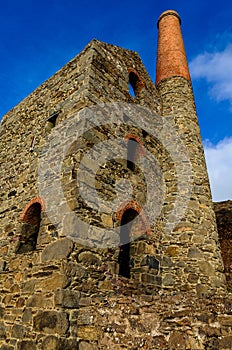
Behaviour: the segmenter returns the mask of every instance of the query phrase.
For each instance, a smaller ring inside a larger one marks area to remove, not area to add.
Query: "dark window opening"
[[[127,156],[127,168],[134,172],[135,169],[135,163],[138,150],[138,143],[135,139],[131,138],[132,139],[128,139]]]
[[[50,118],[47,119],[47,123],[48,122],[50,127],[53,128],[55,127],[57,122],[57,118],[59,114],[59,112],[57,112],[55,113],[48,117]]]
[[[40,225],[41,217],[41,205],[38,203],[33,203],[28,209],[23,219],[24,222],[22,227],[20,243],[18,248],[17,253],[24,253],[35,250],[37,242]]]
[[[142,130],[142,134],[145,139],[148,135],[148,131],[147,133],[145,130]]]
[[[135,210],[131,209],[127,209],[129,210],[126,210],[122,217],[121,223],[120,238],[120,245],[119,260],[118,258],[119,264],[119,275],[124,276],[122,277],[130,278],[130,249],[131,245],[130,240],[130,233],[133,221],[136,217],[138,214]]]

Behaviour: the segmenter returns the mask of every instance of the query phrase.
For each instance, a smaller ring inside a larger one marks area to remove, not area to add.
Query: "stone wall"
[[[223,202],[214,203],[214,206],[216,215],[219,237],[224,265],[224,269],[227,281],[228,288],[231,292],[232,288],[232,201],[227,201]]]
[[[14,279],[8,277],[5,283],[4,297],[1,302],[0,349],[5,350],[21,349],[58,350],[65,349],[69,350],[116,349],[159,349],[174,350],[179,349],[206,350],[230,350],[232,345],[232,304],[230,295],[210,298],[198,297],[194,294],[180,294],[176,293],[170,294],[136,295],[135,285],[109,278],[108,283],[103,282],[95,295],[90,279],[86,284],[82,284],[85,276],[81,268],[74,269],[63,261],[61,265],[65,274],[61,275],[55,270],[59,264],[56,260],[53,264],[40,265],[40,272],[34,273],[33,278],[29,283],[23,281],[19,272]],[[77,285],[83,287],[81,292],[69,287],[70,278],[75,279]],[[98,269],[97,261],[92,261],[92,277]],[[51,270],[55,271],[53,278],[49,277]],[[19,286],[23,287],[20,295],[19,291]],[[88,257],[88,266],[91,262],[90,257]]]
[[[191,172],[193,184],[192,191],[184,219],[175,229],[175,235],[172,239],[179,242],[183,245],[182,253],[189,258],[184,269],[190,273],[188,279],[196,278],[198,281],[197,288],[204,293],[206,292],[208,283],[217,288],[223,287],[225,281],[223,273],[223,268],[215,218],[205,161],[204,154],[192,90],[191,82],[181,77],[174,77],[162,80],[157,87],[163,102],[163,108],[162,113],[171,122],[176,125],[180,139],[185,144],[192,167]],[[180,252],[173,258],[179,261]],[[170,245],[170,239],[165,241]],[[182,277],[185,274],[181,273]],[[182,258],[186,261],[188,259]]]
[[[156,349],[219,349],[230,350],[232,339],[232,304],[231,293],[218,296],[198,296],[194,293],[161,292],[159,288],[154,288],[154,283],[145,283],[118,276],[117,265],[117,253],[111,249],[87,249],[64,237],[48,245],[43,249],[15,255],[5,271],[1,271],[1,287],[0,302],[1,326],[0,349],[4,350],[17,349],[39,349],[43,350],[76,349]],[[144,242],[141,247],[144,252]]]

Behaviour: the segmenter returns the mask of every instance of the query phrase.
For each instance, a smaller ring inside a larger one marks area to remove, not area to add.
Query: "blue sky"
[[[167,9],[175,9],[181,16],[184,41],[191,72],[200,126],[205,149],[214,200],[221,200],[232,199],[232,183],[231,179],[232,167],[232,20],[232,5],[231,0],[218,1],[198,0],[187,1],[183,0],[170,1],[150,0],[138,2],[127,0],[116,2],[100,0],[96,1],[80,2],[76,0],[41,0],[37,2],[33,0],[12,1],[2,1],[0,15],[0,46],[1,50],[0,61],[0,117],[13,107],[84,48],[87,43],[94,38],[139,52],[142,59],[153,81],[155,80],[155,58],[157,43],[157,32],[156,23],[160,14]]]

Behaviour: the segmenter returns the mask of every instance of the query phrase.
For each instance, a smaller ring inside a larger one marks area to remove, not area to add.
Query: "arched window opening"
[[[128,139],[127,156],[127,168],[133,171],[135,170],[135,163],[138,152],[138,148],[139,146],[138,142],[133,138],[129,138],[131,139]]]
[[[17,253],[24,253],[35,250],[36,248],[37,241],[39,230],[41,218],[41,204],[37,202],[36,202],[32,204],[31,204],[24,214],[22,218],[22,220],[24,223],[22,227],[21,234],[20,244],[18,248]]]
[[[142,88],[145,86],[144,82],[138,73],[134,68],[130,68],[128,69],[129,77],[129,92],[130,94],[133,98],[137,96]]]
[[[132,97],[136,97],[139,91],[139,78],[132,70],[129,74],[129,91],[132,96]]]
[[[119,275],[124,276],[122,277],[130,278],[130,250],[131,246],[130,241],[130,234],[133,222],[133,220],[137,217],[138,213],[133,209],[127,209],[124,213],[121,220],[120,241],[119,265]]]
[[[48,129],[52,129],[53,128],[57,125],[57,121],[59,114],[59,112],[54,112],[56,113],[52,113],[47,119],[47,125]]]

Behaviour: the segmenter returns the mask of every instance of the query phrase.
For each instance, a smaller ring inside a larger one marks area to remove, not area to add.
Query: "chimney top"
[[[157,27],[159,27],[159,23],[162,18],[170,15],[175,16],[178,18],[180,25],[181,23],[181,19],[178,13],[174,10],[167,10],[163,12],[159,17],[157,23]]]

